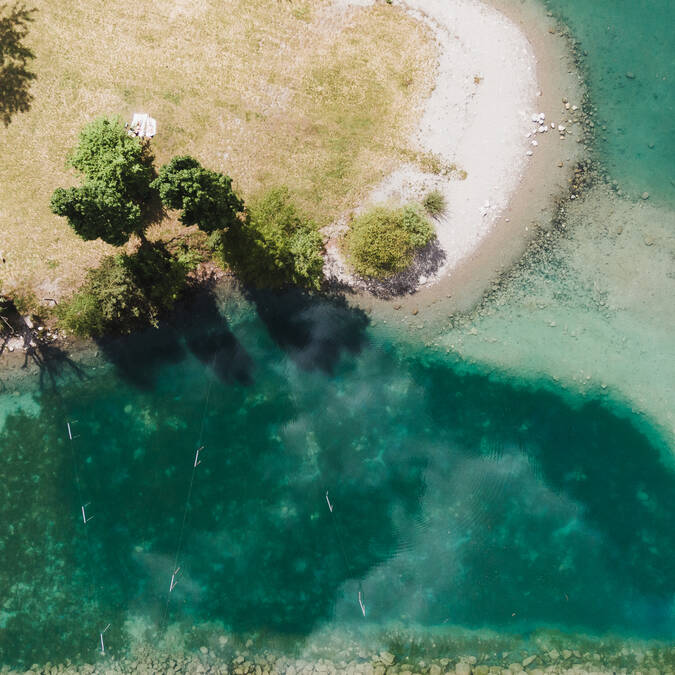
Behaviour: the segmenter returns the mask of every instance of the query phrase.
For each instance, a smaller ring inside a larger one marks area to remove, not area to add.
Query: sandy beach
[[[479,0],[459,0],[450,4],[439,0],[411,0],[403,5],[434,33],[439,55],[434,91],[424,105],[424,114],[411,142],[420,152],[438,156],[445,168],[439,175],[422,171],[416,164],[404,164],[375,188],[362,208],[381,202],[397,203],[420,199],[433,188],[445,194],[448,212],[435,222],[438,241],[445,255],[444,261],[432,276],[420,275],[418,293],[400,299],[405,305],[424,306],[452,296],[449,303],[465,309],[477,300],[489,282],[520,255],[534,232],[533,221],[550,219],[553,198],[565,188],[571,168],[581,155],[580,129],[575,127],[580,111],[581,88],[564,38],[556,34],[554,23],[539,6],[527,3],[518,7],[499,2],[486,3]],[[353,282],[343,265],[336,245],[330,243],[329,255],[337,259],[338,279]],[[344,4],[365,5],[363,0]]]

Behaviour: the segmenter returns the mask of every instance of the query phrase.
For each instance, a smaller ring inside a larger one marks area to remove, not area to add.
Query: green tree
[[[117,246],[123,245],[133,233],[140,233],[144,230],[140,206],[132,201],[124,199],[120,192],[106,184],[90,182],[82,186],[67,189],[57,188],[51,197],[51,208],[54,213],[67,218],[68,222],[78,235],[87,241],[99,238],[112,245]]]
[[[133,233],[144,240],[146,228],[153,218],[153,211],[156,207],[156,193],[151,184],[153,178],[152,157],[147,148],[139,138],[129,135],[118,117],[110,118],[103,117],[93,121],[84,128],[80,135],[78,144],[68,158],[68,163],[85,175],[82,186],[67,189],[57,188],[51,197],[51,208],[55,214],[65,217],[78,235],[87,241],[99,238],[114,246],[123,245]]]
[[[293,205],[288,188],[282,187],[270,190],[252,204],[245,222],[229,230],[221,239],[221,251],[225,260],[246,282],[259,287],[279,287],[294,285],[316,290],[320,289],[323,279],[323,241],[313,221],[302,216]]]
[[[179,256],[173,255],[162,242],[148,242],[132,255],[124,253],[105,257],[99,267],[89,271],[82,287],[69,301],[59,305],[58,310],[62,325],[79,335],[95,337],[111,333],[128,333],[137,328],[149,325],[156,326],[160,317],[171,308],[184,292],[188,284],[187,273],[193,265]]]
[[[177,156],[160,169],[158,178],[152,184],[159,192],[163,204],[168,208],[182,210],[180,221],[187,226],[196,225],[202,230],[208,233],[238,225],[238,213],[243,212],[244,204],[233,191],[231,178],[225,175],[203,167],[197,160],[189,156]]]
[[[33,19],[33,9],[27,9],[23,4],[17,3],[9,9],[7,5],[0,3],[0,116],[4,125],[8,126],[14,113],[28,111],[32,97],[29,91],[30,82],[37,76],[26,67],[34,57],[33,52],[22,43],[28,32],[28,25]]]

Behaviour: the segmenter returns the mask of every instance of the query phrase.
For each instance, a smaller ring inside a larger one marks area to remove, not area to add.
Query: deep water
[[[606,406],[521,384],[493,382],[487,373],[456,370],[424,349],[404,350],[370,325],[367,316],[343,303],[289,294],[202,302],[161,330],[102,345],[99,359],[79,366],[55,355],[39,389],[0,398],[6,417],[1,437],[4,494],[0,516],[2,624],[0,646],[2,663],[21,664],[95,654],[99,631],[111,624],[106,636],[108,653],[123,653],[130,641],[124,624],[131,616],[157,628],[175,622],[219,622],[229,631],[291,635],[300,642],[326,627],[388,625],[437,628],[450,624],[523,635],[544,626],[588,633],[667,638],[675,627],[675,505],[675,471],[626,416],[613,415]],[[168,593],[174,566],[180,567],[175,588]]]

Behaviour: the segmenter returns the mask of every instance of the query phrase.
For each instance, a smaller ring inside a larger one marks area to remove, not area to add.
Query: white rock
[[[554,129],[555,128],[555,124],[556,123],[552,122],[550,124],[551,129]]]
[[[563,125],[558,125],[558,131],[560,132],[564,132],[566,129],[567,128]]]
[[[539,118],[539,116],[535,114],[533,114],[531,118],[532,121],[534,122],[538,122]]]
[[[530,143],[535,147],[538,146],[538,141],[534,140]]]
[[[534,153],[530,150],[529,149],[526,153],[527,156],[532,156],[533,154]]]
[[[544,120],[545,118],[545,113],[541,112],[540,114],[539,112],[538,119],[540,120]]]
[[[544,133],[548,131],[548,128],[545,126],[540,126],[538,131],[540,132],[538,133]]]

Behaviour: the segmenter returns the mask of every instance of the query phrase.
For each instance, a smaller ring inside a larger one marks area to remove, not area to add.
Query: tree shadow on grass
[[[259,316],[267,328],[271,337],[299,367],[305,370],[319,370],[331,374],[343,354],[356,354],[362,350],[367,340],[365,332],[369,322],[367,314],[361,309],[350,306],[345,297],[337,294],[314,294],[298,289],[271,291],[247,289],[245,294],[255,305]]]
[[[9,125],[14,114],[28,111],[33,97],[29,91],[31,82],[36,79],[36,75],[27,68],[28,64],[34,57],[33,52],[22,44],[28,32],[28,24],[33,21],[33,15],[36,9],[26,9],[22,4],[17,4],[7,11],[4,5],[0,5],[0,118],[5,126]]]

